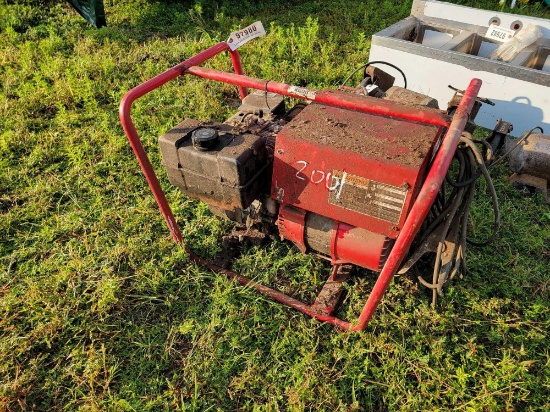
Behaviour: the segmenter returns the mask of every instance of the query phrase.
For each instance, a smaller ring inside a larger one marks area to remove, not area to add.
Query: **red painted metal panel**
[[[285,204],[290,204],[392,238],[397,237],[406,217],[406,213],[423,180],[432,149],[441,132],[440,127],[403,120],[395,120],[382,116],[313,103],[306,107],[277,135],[272,183],[272,197]]]
[[[307,248],[304,240],[305,222],[306,211],[302,209],[296,208],[288,205],[280,208],[279,217],[277,221],[277,225],[279,229],[279,233],[281,237],[290,241],[303,253],[305,253]]]
[[[385,257],[385,250],[389,241],[388,237],[360,228],[354,227],[345,223],[338,223],[332,246],[331,247],[333,255],[333,264],[351,263],[375,271],[379,271]]]

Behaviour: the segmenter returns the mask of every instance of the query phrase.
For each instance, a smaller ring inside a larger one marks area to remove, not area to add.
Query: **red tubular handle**
[[[372,317],[386,290],[392,280],[430,209],[442,184],[482,84],[481,80],[473,79],[464,94],[452,120],[446,115],[434,110],[413,108],[378,99],[366,99],[361,96],[333,91],[318,91],[297,87],[282,83],[257,79],[242,75],[241,63],[237,51],[231,51],[225,42],[220,42],[129,91],[121,101],[119,113],[122,125],[130,143],[172,235],[176,243],[183,244],[183,238],[150,162],[144,150],[131,118],[131,105],[137,99],[177,77],[186,74],[237,85],[242,99],[246,96],[246,88],[252,88],[354,110],[444,127],[449,127],[433,162],[426,179],[371,293],[357,321],[354,325],[333,316],[318,313],[312,307],[275,290],[262,285],[236,273],[218,267],[203,260],[186,247],[192,261],[237,281],[269,296],[273,299],[319,320],[327,322],[343,330],[359,331],[364,329]],[[198,65],[226,50],[230,52],[235,74],[199,67]]]
[[[134,101],[155,89],[176,78],[185,73],[188,68],[200,64],[224,51],[229,50],[232,58],[234,69],[238,74],[242,74],[242,69],[239,56],[237,51],[231,51],[226,42],[221,42],[188,59],[127,92],[120,103],[119,112],[121,123],[137,159],[156,200],[160,210],[176,243],[183,243],[183,239],[181,233],[152,166],[142,145],[137,132],[131,118],[131,107]],[[246,95],[246,89],[243,87],[239,87],[240,95],[243,99]]]
[[[263,80],[201,67],[191,67],[185,72],[204,78],[265,91],[302,99],[312,100],[316,102],[349,109],[424,123],[447,127],[450,121],[450,117],[436,110],[427,110],[401,105],[393,101],[365,97],[352,94],[329,90],[321,91],[296,87],[288,84]]]

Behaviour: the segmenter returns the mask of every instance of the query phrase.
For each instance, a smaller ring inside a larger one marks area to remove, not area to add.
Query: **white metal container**
[[[499,117],[514,124],[512,135],[517,136],[536,126],[540,126],[546,131],[550,131],[550,20],[476,9],[432,0],[414,0],[411,16],[373,35],[369,61],[386,61],[399,67],[406,73],[409,89],[431,96],[438,100],[440,108],[445,108],[453,93],[448,84],[464,90],[472,78],[479,78],[484,82],[480,94],[496,103],[494,107],[484,104],[476,120],[477,124],[492,129]],[[510,30],[519,30],[528,24],[537,25],[544,35],[535,43],[526,47],[509,63],[487,58],[501,43],[487,36],[489,27],[498,27]],[[397,78],[396,86],[402,76],[396,71],[388,67],[379,66]]]

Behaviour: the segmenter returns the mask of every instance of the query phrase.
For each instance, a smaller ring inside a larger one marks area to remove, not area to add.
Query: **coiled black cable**
[[[344,86],[358,71],[362,69],[366,69],[369,66],[375,64],[383,64],[393,68],[399,72],[402,75],[404,83],[404,87],[403,88],[407,89],[407,79],[403,71],[398,67],[388,62],[382,61],[372,61],[374,62],[369,62],[358,67],[341,83],[340,87]]]
[[[431,282],[427,281],[422,274],[422,270],[418,261],[412,266],[410,262],[406,262],[404,266],[412,268],[420,283],[433,291],[432,304],[436,305],[437,297],[443,295],[443,286],[460,272],[466,273],[467,267],[465,257],[467,243],[477,246],[485,246],[494,238],[500,227],[500,213],[496,191],[488,171],[487,163],[493,161],[493,152],[486,146],[485,157],[476,144],[486,145],[483,142],[474,140],[470,133],[464,132],[454,156],[455,166],[447,172],[446,181],[443,185],[438,196],[431,209],[429,216],[411,249],[411,259],[419,259],[417,251],[421,250],[430,252],[435,255]],[[469,214],[473,200],[476,181],[480,176],[484,177],[490,194],[494,215],[492,234],[487,240],[481,242],[469,240],[467,236]],[[450,186],[449,191],[444,185]]]

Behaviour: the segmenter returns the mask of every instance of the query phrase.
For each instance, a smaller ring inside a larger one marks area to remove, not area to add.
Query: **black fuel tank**
[[[250,134],[240,134],[227,124],[212,122],[202,122],[192,119],[187,119],[160,137],[159,142],[163,159],[170,182],[189,196],[225,210],[245,209],[263,192],[269,189],[269,182],[265,182],[267,169],[269,165],[264,138]]]

